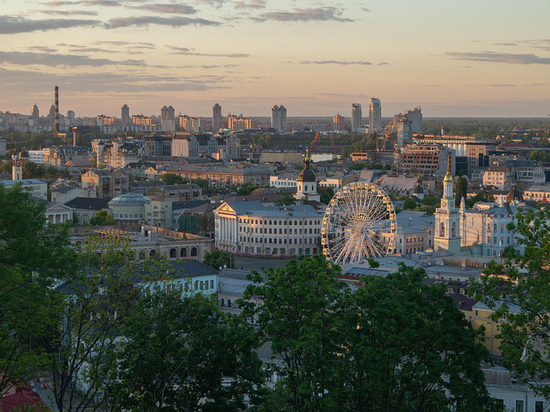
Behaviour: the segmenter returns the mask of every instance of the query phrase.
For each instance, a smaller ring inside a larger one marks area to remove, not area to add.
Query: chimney
[[[59,133],[59,89],[56,85],[54,90],[55,96],[55,104],[54,102],[55,108],[54,127],[53,134],[54,132],[54,137],[57,137]]]

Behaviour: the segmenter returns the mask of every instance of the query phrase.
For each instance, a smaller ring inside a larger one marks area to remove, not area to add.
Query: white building
[[[520,236],[508,228],[509,224],[516,221],[515,216],[519,213],[526,213],[529,206],[517,202],[500,204],[479,202],[471,209],[465,209],[465,198],[461,201],[460,209],[455,207],[453,187],[453,180],[449,172],[444,180],[444,194],[441,200],[441,207],[435,212],[435,225],[434,250],[444,250],[457,255],[469,255],[493,258],[500,257],[507,247],[513,247],[522,254],[524,247],[519,243]]]
[[[304,160],[304,169],[299,173],[297,183],[297,191],[295,195],[296,199],[301,200],[306,198],[311,201],[320,201],[320,195],[317,191],[317,185],[315,173],[313,171],[310,167],[310,161],[309,154],[307,151]]]
[[[44,150],[42,149],[40,150],[28,150],[29,157],[29,161],[39,165],[43,165],[44,163]]]
[[[354,132],[358,132],[362,131],[362,109],[361,104],[357,103],[353,103],[352,105],[351,122],[351,131]]]
[[[371,98],[369,104],[369,133],[374,133],[372,132],[380,133],[382,132],[381,111],[381,103],[379,99],[375,98]]]
[[[322,215],[310,205],[299,205],[282,207],[274,206],[265,206],[256,200],[252,202],[225,202],[214,211],[215,217],[215,244],[217,249],[228,251],[235,254],[252,256],[295,257],[304,254],[308,256],[317,254],[319,250],[318,242],[319,240]]]
[[[543,202],[545,203],[550,202],[550,184],[533,184],[526,189],[523,194],[523,199],[532,201]]]
[[[515,186],[526,187],[530,185],[544,183],[546,179],[544,169],[539,162],[528,160],[506,160],[493,163],[485,172],[483,176],[483,184],[486,186],[493,186],[501,190],[505,190]]]
[[[436,210],[435,219],[434,250],[440,249],[448,251],[453,254],[459,254],[461,250],[460,219],[460,215],[459,210],[455,207],[454,192],[453,187],[454,183],[451,174],[451,160],[449,156],[448,162],[447,173],[443,181],[443,196],[441,200],[441,207]]]

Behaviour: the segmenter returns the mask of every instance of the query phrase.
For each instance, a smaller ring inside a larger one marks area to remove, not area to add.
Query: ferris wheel
[[[365,261],[372,257],[382,257],[394,252],[397,226],[395,211],[391,200],[384,190],[374,184],[362,182],[355,182],[347,185],[338,191],[330,202],[323,218],[321,230],[321,241],[324,255],[329,260],[336,264],[356,263]]]

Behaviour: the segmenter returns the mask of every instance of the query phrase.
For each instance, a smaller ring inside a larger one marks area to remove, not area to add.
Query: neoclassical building
[[[520,237],[515,231],[507,229],[509,224],[515,222],[517,213],[526,213],[530,207],[515,200],[510,203],[477,202],[472,209],[465,209],[465,198],[461,203],[460,208],[455,207],[453,180],[449,169],[443,183],[443,196],[441,200],[441,207],[436,210],[435,217],[434,250],[444,250],[457,255],[483,256],[489,258],[499,257],[507,247],[513,247],[522,252],[523,248],[519,241]]]
[[[215,217],[215,248],[240,255],[272,257],[295,257],[303,254],[307,256],[317,254],[319,250],[318,242],[319,242],[322,214],[318,212],[310,205],[278,206],[265,206],[257,201],[243,201],[239,202],[225,202],[214,211]]]

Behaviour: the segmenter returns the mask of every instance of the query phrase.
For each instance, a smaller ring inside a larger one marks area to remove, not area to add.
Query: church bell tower
[[[460,254],[461,239],[460,232],[460,212],[455,206],[453,183],[453,179],[451,173],[451,156],[448,157],[447,172],[443,181],[443,196],[441,199],[441,207],[436,210],[435,217],[434,250],[442,249],[454,254]]]

